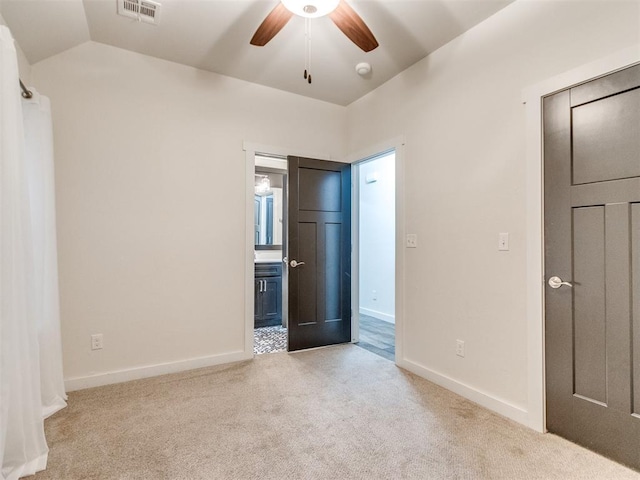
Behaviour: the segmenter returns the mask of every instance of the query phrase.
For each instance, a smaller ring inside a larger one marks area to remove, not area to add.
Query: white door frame
[[[255,241],[253,232],[254,226],[254,217],[255,157],[255,153],[286,157],[291,155],[326,160],[332,160],[330,155],[314,152],[301,152],[297,149],[254,143],[245,141],[242,146],[245,153],[245,257],[244,265],[245,276],[245,312],[244,345],[243,358],[248,359],[253,358],[254,338],[254,277],[255,273],[254,260]]]
[[[249,359],[253,358],[254,332],[254,238],[253,233],[254,223],[254,187],[255,155],[260,153],[281,156],[296,156],[326,160],[339,161],[326,154],[315,152],[301,152],[297,149],[249,142],[245,141],[242,146],[245,153],[245,267],[245,296],[244,347],[243,358]],[[397,137],[348,156],[346,163],[352,163],[371,158],[382,152],[395,150],[396,238],[395,293],[396,363],[402,359],[404,328],[403,312],[404,306],[404,231],[405,220],[404,213],[404,146],[405,142],[403,137]],[[352,307],[354,314],[352,321],[352,339],[355,320],[356,333],[359,307],[358,290],[358,252],[354,238],[354,218],[355,204],[352,196],[352,240],[355,244],[352,250]],[[352,173],[356,169],[352,164]]]
[[[362,163],[391,151],[395,151],[395,364],[399,363],[403,357],[404,323],[404,233],[405,229],[404,190],[404,148],[405,142],[403,137],[397,137],[348,156],[348,160],[352,165],[352,286],[351,290],[352,298],[352,343],[359,341],[359,199],[359,174],[358,165]]]
[[[528,389],[528,426],[540,432],[546,431],[545,409],[544,342],[544,223],[543,142],[542,119],[542,98],[553,93],[608,74],[640,62],[640,46],[635,46],[553,77],[523,90],[522,100],[526,107],[526,265],[527,357]]]

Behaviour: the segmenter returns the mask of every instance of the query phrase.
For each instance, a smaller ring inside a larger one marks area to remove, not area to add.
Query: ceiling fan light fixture
[[[341,0],[281,0],[283,5],[291,12],[296,15],[307,18],[318,18],[329,14],[335,10]]]

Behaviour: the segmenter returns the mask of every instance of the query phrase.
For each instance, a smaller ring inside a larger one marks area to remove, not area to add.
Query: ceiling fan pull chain
[[[307,19],[308,23],[308,62],[307,60],[309,73],[308,79],[308,83],[311,84],[312,83],[311,72],[311,53],[312,31],[312,26],[311,19]]]
[[[305,24],[304,35],[304,61],[305,65],[304,74],[304,79],[307,80],[308,78],[308,45],[307,47],[308,39],[308,34],[309,20],[310,19],[306,18],[304,20]]]

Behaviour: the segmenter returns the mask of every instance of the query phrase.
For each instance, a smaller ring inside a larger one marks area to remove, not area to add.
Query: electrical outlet
[[[418,244],[418,239],[417,234],[407,234],[406,237],[406,247],[409,248],[417,248]]]
[[[98,350],[103,348],[103,334],[93,334],[95,335],[91,335],[91,349],[94,350]]]
[[[372,295],[372,299],[373,301],[377,301],[377,291],[375,290],[373,290]]]
[[[461,357],[465,357],[465,350],[464,341],[461,340],[457,340],[456,343],[456,355]]]

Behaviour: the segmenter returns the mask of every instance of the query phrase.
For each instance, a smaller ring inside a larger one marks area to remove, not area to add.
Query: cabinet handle
[[[262,285],[262,280],[259,280],[259,293],[262,293],[263,289],[262,291],[263,286],[262,288],[263,283]]]
[[[266,280],[262,280],[263,286],[263,290],[261,291],[266,292]]]

